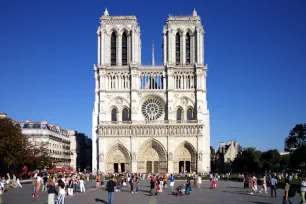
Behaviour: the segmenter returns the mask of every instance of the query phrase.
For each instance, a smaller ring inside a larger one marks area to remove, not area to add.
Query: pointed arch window
[[[117,108],[114,107],[111,112],[111,121],[113,122],[118,121],[117,114],[118,116],[118,113]]]
[[[124,108],[122,112],[122,121],[130,121],[129,113],[129,109],[128,108]]]
[[[113,32],[111,36],[111,65],[116,65],[116,34]]]
[[[187,33],[186,38],[186,64],[190,64],[190,37],[189,33]]]
[[[183,111],[181,107],[180,106],[177,110],[177,114],[176,117],[177,121],[182,121],[183,116],[182,118]]]
[[[122,36],[122,65],[127,65],[127,35],[125,31]]]
[[[177,65],[180,64],[180,36],[178,32],[176,35],[176,63]]]
[[[188,122],[189,120],[193,120],[193,110],[190,106],[187,110],[187,118]]]

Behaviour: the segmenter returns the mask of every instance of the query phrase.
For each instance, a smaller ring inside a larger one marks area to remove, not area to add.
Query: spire
[[[155,62],[154,51],[154,40],[152,40],[152,66],[155,66]]]
[[[109,11],[108,13],[107,7],[104,12],[104,16],[109,16]]]
[[[197,11],[196,13],[195,7],[192,14],[192,16],[197,16]]]

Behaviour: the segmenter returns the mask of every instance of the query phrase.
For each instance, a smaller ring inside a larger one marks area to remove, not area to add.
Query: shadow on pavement
[[[253,201],[249,201],[250,203],[261,204],[273,204],[271,203],[265,202]]]
[[[104,200],[97,198],[94,200],[97,202],[101,202],[105,204],[107,204],[109,203]]]

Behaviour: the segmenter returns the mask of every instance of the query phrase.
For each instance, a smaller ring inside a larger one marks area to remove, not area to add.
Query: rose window
[[[151,98],[149,99],[143,103],[142,108],[142,113],[146,119],[146,120],[150,120],[150,121],[158,119],[162,114],[163,112],[163,103],[158,100],[154,98]]]

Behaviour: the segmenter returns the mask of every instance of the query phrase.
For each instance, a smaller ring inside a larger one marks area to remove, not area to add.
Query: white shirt
[[[60,192],[58,192],[62,195],[65,195],[66,194],[65,189],[60,187]]]
[[[41,182],[42,178],[39,176],[37,176],[37,182]]]
[[[80,185],[84,185],[84,180],[81,180],[79,181]]]

